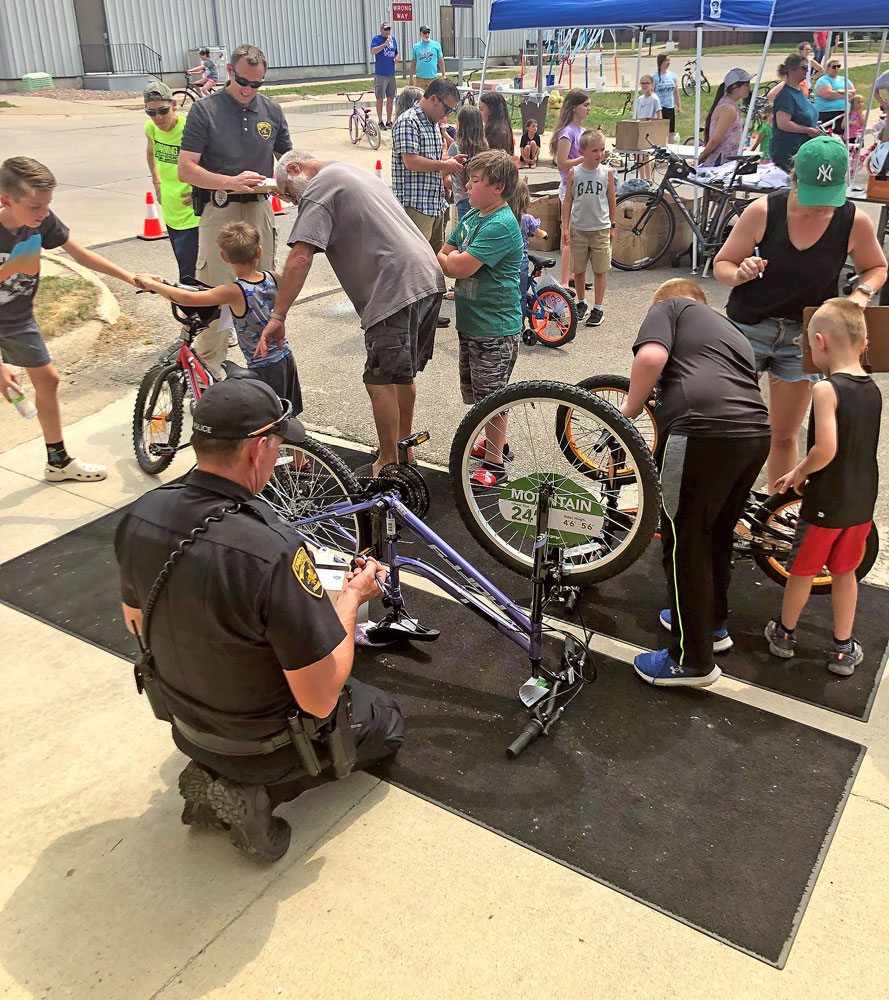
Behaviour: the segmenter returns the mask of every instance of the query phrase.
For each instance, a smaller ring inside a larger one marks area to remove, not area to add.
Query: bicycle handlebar
[[[507,756],[511,759],[516,759],[543,731],[545,725],[536,718],[532,718],[524,727],[520,733],[516,738],[509,746],[506,751]]]
[[[349,94],[345,92],[338,92],[336,96],[343,96],[347,98],[347,100],[356,105],[363,99],[366,94],[371,93],[370,91],[365,91],[361,93],[361,94],[354,98]]]

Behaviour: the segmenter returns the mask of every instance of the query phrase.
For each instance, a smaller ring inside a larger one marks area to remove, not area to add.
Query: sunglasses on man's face
[[[146,113],[149,117],[161,116],[161,117],[165,116],[170,112],[171,108],[170,106],[166,106],[158,109],[145,109]]]
[[[457,108],[456,104],[452,106],[448,104],[438,96],[439,103],[444,107],[445,111],[445,117],[449,116],[455,112]]]
[[[830,64],[827,69],[835,69],[839,70],[841,68],[839,64]]]
[[[237,84],[242,87],[248,87],[254,90],[258,90],[263,84],[265,80],[255,81],[251,81],[244,78],[233,72],[233,76]]]

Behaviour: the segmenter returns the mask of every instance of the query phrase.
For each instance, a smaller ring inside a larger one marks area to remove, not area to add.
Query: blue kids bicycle
[[[521,608],[424,522],[431,501],[427,485],[418,470],[400,462],[385,466],[376,478],[359,482],[326,447],[315,441],[300,446],[299,462],[284,449],[266,495],[309,545],[326,545],[353,555],[372,555],[388,566],[388,577],[381,585],[387,616],[367,633],[370,641],[434,641],[440,634],[410,616],[402,586],[403,573],[426,579],[496,629],[528,655],[531,676],[520,688],[519,697],[530,713],[526,725],[506,750],[514,759],[538,736],[549,734],[571,700],[596,676],[590,652],[591,635],[580,622],[583,638],[545,622],[545,613],[555,602],[574,609],[579,588],[611,577],[637,559],[652,538],[657,524],[659,496],[655,466],[645,442],[629,422],[607,402],[575,386],[553,382],[523,382],[498,391],[473,407],[459,426],[450,453],[451,486],[457,508],[474,538],[503,564],[531,580],[530,609]],[[492,486],[479,486],[472,473],[496,451],[505,456],[503,476]],[[444,568],[399,552],[399,539],[404,529],[433,553]],[[399,443],[401,454],[429,439],[423,432]],[[342,491],[338,499],[331,490],[333,468]],[[317,491],[314,469],[323,473]]]
[[[541,287],[538,282],[544,269],[555,266],[556,258],[529,252],[529,285],[524,306],[525,318],[527,325],[523,333],[523,342],[529,345],[540,344],[554,348],[564,346],[576,338],[577,316],[575,304],[570,294],[561,286],[549,279],[547,284]]]

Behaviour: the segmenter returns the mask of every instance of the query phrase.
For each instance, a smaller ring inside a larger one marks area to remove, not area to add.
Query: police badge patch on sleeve
[[[310,557],[304,548],[300,547],[297,551],[292,562],[292,572],[303,589],[313,597],[322,598],[325,594],[323,586]]]

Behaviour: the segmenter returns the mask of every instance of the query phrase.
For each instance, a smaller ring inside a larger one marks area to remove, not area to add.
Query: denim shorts
[[[804,373],[802,369],[802,338],[805,334],[802,324],[796,321],[780,318],[767,318],[756,324],[734,323],[748,339],[754,351],[757,373],[767,372],[776,378],[788,382],[807,380],[813,382],[822,379],[821,375]]]

